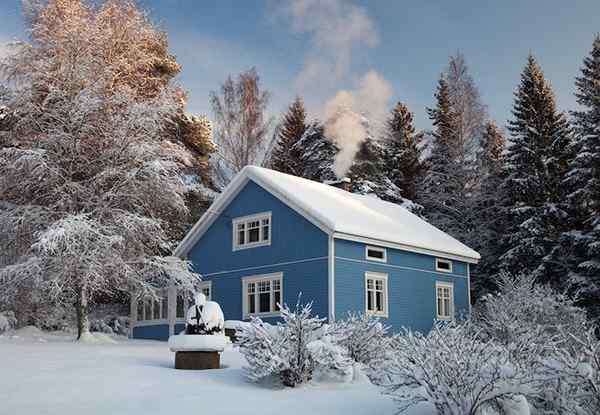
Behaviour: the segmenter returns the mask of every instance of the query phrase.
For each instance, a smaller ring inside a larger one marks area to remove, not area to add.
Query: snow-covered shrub
[[[557,413],[590,414],[600,414],[600,344],[593,330],[589,330],[581,337],[570,334],[573,343],[552,348],[548,356],[542,359],[536,373],[536,390],[539,394],[538,401],[544,404],[543,410],[553,410]]]
[[[17,325],[17,320],[13,311],[3,311],[5,312],[0,312],[0,334],[1,334],[16,327]]]
[[[315,364],[314,377],[316,380],[327,381],[344,382],[350,380],[353,375],[353,361],[349,356],[345,347],[339,344],[334,336],[330,335],[325,335],[320,339],[314,340],[307,345],[308,350]]]
[[[392,342],[393,347],[382,357],[369,364],[369,377],[397,402],[399,411],[403,412],[414,406],[425,402],[435,407],[439,414],[452,415],[474,415],[487,408],[496,408],[501,398],[509,398],[520,393],[525,377],[511,366],[509,352],[503,347],[482,339],[481,331],[471,326],[469,322],[462,323],[436,323],[427,336],[405,329],[401,334],[393,337]]]
[[[387,335],[389,328],[383,324],[378,318],[368,314],[363,314],[349,313],[347,318],[339,321],[334,324],[333,329],[340,345],[346,348],[350,357],[357,363],[367,364],[374,359],[381,357],[384,352],[389,345],[390,338]]]
[[[586,335],[589,325],[585,311],[575,305],[575,299],[548,286],[536,283],[535,276],[523,275],[516,277],[507,274],[501,274],[496,281],[500,291],[484,297],[473,313],[474,321],[484,335],[486,341],[497,343],[508,350],[511,363],[516,370],[533,378],[524,394],[532,405],[542,413],[561,413],[574,411],[579,405],[575,398],[580,394],[579,387],[564,376],[568,374],[561,369],[562,363],[558,362],[556,354],[572,353],[580,347],[575,339],[582,338]]]
[[[282,322],[274,326],[265,323],[259,318],[252,318],[249,324],[242,326],[237,343],[248,364],[245,370],[247,377],[255,382],[269,376],[278,376],[284,385],[292,387],[310,381],[316,368],[321,376],[325,376],[325,372],[329,372],[334,377],[342,374],[349,369],[350,363],[344,349],[337,346],[328,332],[330,327],[324,325],[324,319],[312,316],[312,303],[302,305],[298,302],[293,312],[285,304],[281,309]]]

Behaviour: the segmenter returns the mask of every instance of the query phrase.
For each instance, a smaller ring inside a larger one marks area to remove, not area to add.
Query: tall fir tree
[[[508,149],[503,184],[505,231],[502,239],[505,245],[501,261],[502,268],[514,273],[533,273],[542,281],[562,286],[568,271],[558,260],[560,253],[559,238],[563,230],[568,227],[569,217],[564,182],[569,155],[568,150],[571,139],[571,134],[565,115],[557,110],[554,94],[535,58],[530,55],[521,76],[521,82],[516,92],[512,120],[508,122],[512,140]]]
[[[479,157],[478,169],[480,173],[480,184],[474,193],[475,219],[474,223],[478,235],[472,248],[476,249],[481,255],[481,261],[472,269],[473,281],[473,298],[477,299],[495,288],[492,277],[498,273],[498,260],[502,252],[497,242],[503,231],[503,224],[500,189],[502,181],[502,174],[504,163],[505,136],[493,121],[488,121],[485,126],[484,131],[481,137],[482,150]]]
[[[418,203],[419,195],[419,188],[424,170],[421,147],[422,134],[416,132],[413,119],[413,115],[405,104],[398,102],[392,111],[386,125],[386,130],[383,142],[385,152],[383,153],[386,175],[400,191],[401,196],[405,199]]]
[[[284,115],[282,122],[278,131],[277,139],[271,156],[270,167],[281,172],[296,175],[303,168],[299,164],[299,157],[301,153],[292,150],[298,150],[294,145],[302,138],[308,127],[306,123],[306,111],[302,99],[297,96]]]
[[[469,186],[469,176],[474,170],[464,164],[463,150],[458,133],[458,116],[452,107],[449,86],[443,74],[439,80],[436,95],[436,107],[428,109],[429,116],[433,123],[434,129],[431,137],[430,154],[426,160],[427,166],[427,171],[424,178],[422,192],[422,202],[425,211],[425,215],[434,225],[467,244],[470,243],[473,226],[473,212],[469,196],[472,190]]]
[[[574,282],[583,290],[583,295],[588,303],[595,305],[593,313],[596,317],[600,316],[600,305],[597,300],[600,296],[600,35],[596,35],[590,54],[584,59],[580,76],[576,78],[576,98],[582,109],[573,113],[576,137],[573,147],[574,156],[571,161],[566,181],[567,187],[573,191],[567,196],[572,209],[572,215],[577,221],[571,230],[564,235],[564,239],[573,254],[572,273]]]
[[[329,139],[325,135],[323,125],[317,121],[313,121],[308,127],[300,139],[291,147],[290,152],[294,154],[297,161],[295,175],[312,180],[323,182],[329,180],[335,180],[336,176],[334,172],[334,163],[335,157],[338,151],[338,147]]]

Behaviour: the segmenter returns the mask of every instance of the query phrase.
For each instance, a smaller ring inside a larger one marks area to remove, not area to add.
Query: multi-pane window
[[[453,318],[454,312],[453,283],[437,282],[436,285],[436,303],[437,317],[438,319],[449,320]]]
[[[366,288],[366,313],[382,316],[387,316],[388,314],[387,276],[387,274],[375,273],[367,272],[365,276]]]
[[[271,213],[269,212],[235,219],[234,218],[233,223],[234,234],[233,239],[233,249],[236,250],[260,246],[269,245],[271,238]]]
[[[244,316],[255,315],[261,315],[278,313],[282,297],[282,273],[261,276],[244,278],[243,282],[244,288]]]
[[[212,298],[212,285],[211,281],[202,281],[199,286],[199,289],[201,293],[205,295],[207,301],[210,301]]]
[[[137,321],[143,321],[165,319],[167,318],[168,306],[167,307],[166,292],[164,297],[162,297],[158,300],[154,300],[150,298],[142,298],[138,299],[137,304]]]

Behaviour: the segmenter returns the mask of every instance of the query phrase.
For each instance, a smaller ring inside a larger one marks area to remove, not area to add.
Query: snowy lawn
[[[242,372],[243,359],[238,352],[230,348],[222,354],[223,369],[208,371],[182,371],[173,369],[174,354],[169,352],[166,342],[119,339],[117,344],[76,344],[66,335],[39,334],[25,331],[0,336],[0,412],[7,415],[50,414],[83,414],[88,415],[193,413],[214,415],[247,413],[276,414],[354,414],[394,414],[394,403],[387,397],[382,396],[376,388],[363,379],[349,384],[311,384],[294,389],[249,383]]]

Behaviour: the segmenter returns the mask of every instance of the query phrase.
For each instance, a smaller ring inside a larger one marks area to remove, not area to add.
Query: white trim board
[[[326,259],[329,257],[327,256],[323,256],[321,257],[316,257],[305,259],[293,261],[281,262],[282,263],[269,264],[257,266],[241,268],[230,270],[220,271],[212,273],[203,273],[202,276],[211,276],[230,273],[237,272],[255,270],[263,268],[275,267],[280,266],[315,261]]]
[[[415,271],[435,274],[448,277],[452,277],[468,279],[468,277],[464,275],[456,274],[445,272],[440,272],[433,270],[429,270],[416,268],[397,265],[386,263],[373,263],[372,261],[360,260],[345,257],[337,256],[334,258],[338,259],[353,262],[361,263],[373,266],[375,265],[383,267],[387,267]]]

